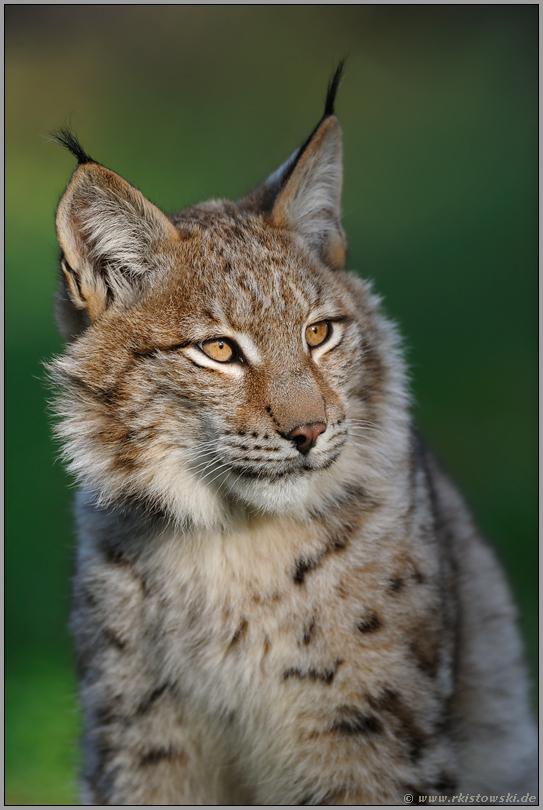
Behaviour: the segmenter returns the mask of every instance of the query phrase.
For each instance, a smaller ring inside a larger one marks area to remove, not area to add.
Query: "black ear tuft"
[[[345,56],[340,62],[333,76],[328,85],[326,98],[325,101],[325,109],[323,119],[334,114],[334,108],[335,100],[343,72],[345,61]]]
[[[346,56],[339,63],[328,85],[323,115],[309,136],[281,167],[271,174],[266,181],[259,186],[251,193],[238,202],[239,207],[264,212],[271,212],[280,193],[284,189],[305,151],[326,119],[334,115],[334,108],[335,100],[343,73]]]
[[[77,158],[79,165],[96,162],[85,152],[74,133],[70,129],[63,127],[56,131],[51,133],[55,141],[68,150]]]

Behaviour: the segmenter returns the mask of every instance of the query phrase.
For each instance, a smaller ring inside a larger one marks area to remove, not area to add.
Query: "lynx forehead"
[[[62,263],[55,311],[68,348],[50,367],[59,390],[57,430],[67,464],[81,484],[76,507],[79,540],[72,612],[84,713],[82,802],[100,805],[394,805],[444,793],[462,803],[461,794],[535,791],[535,742],[513,606],[495,557],[475,532],[463,502],[424,447],[412,423],[399,339],[368,284],[345,271],[345,238],[340,224],[341,134],[333,108],[342,66],[329,85],[324,115],[307,140],[264,183],[237,203],[215,199],[168,217],[117,174],[92,160],[68,131],[57,136],[79,162],[59,205],[56,222]]]

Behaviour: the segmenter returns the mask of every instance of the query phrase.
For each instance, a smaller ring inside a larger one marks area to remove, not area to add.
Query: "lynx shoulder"
[[[341,133],[333,106],[341,69],[329,86],[324,116],[302,146],[256,190],[236,203],[215,199],[168,217],[123,178],[91,159],[68,131],[57,136],[79,162],[58,207],[57,229],[62,261],[55,312],[67,349],[50,367],[58,389],[58,431],[66,463],[80,484],[76,512],[79,539],[72,614],[84,715],[82,801],[98,805],[395,805],[434,795],[535,793],[536,743],[513,605],[495,557],[478,535],[458,494],[438,468],[413,428],[399,337],[369,285],[345,271],[345,237],[339,220],[342,173]]]

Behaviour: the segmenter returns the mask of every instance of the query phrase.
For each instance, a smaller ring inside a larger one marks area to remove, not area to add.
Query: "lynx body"
[[[119,176],[91,160],[68,133],[59,136],[80,161],[58,208],[57,231],[62,252],[57,317],[69,347],[51,366],[58,388],[59,434],[67,463],[82,485],[77,498],[78,547],[73,614],[84,718],[83,802],[98,805],[246,805],[403,804],[405,795],[526,792],[535,788],[535,731],[528,712],[527,687],[512,603],[493,554],[480,539],[458,494],[439,470],[412,427],[400,342],[368,284],[344,272],[344,237],[340,226],[341,138],[333,106],[339,71],[330,86],[323,118],[305,144],[257,190],[239,202],[211,201],[168,218]]]

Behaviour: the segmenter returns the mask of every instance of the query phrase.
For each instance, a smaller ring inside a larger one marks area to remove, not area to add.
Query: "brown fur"
[[[341,130],[329,110],[306,144],[254,193],[238,203],[214,200],[168,218],[115,173],[88,160],[78,167],[58,207],[57,230],[63,254],[56,313],[69,346],[51,368],[59,388],[59,433],[68,465],[82,485],[77,504],[79,543],[73,614],[85,718],[83,802],[102,805],[399,804],[405,795],[478,788],[480,792],[532,789],[535,744],[511,603],[495,560],[473,529],[463,504],[416,436],[409,413],[404,367],[395,332],[368,285],[343,271],[345,244],[339,220],[341,181]],[[304,340],[307,327],[327,321],[329,339],[311,349]],[[232,360],[222,364],[203,351],[215,339],[232,346]],[[317,425],[326,428],[302,454],[294,431]]]

